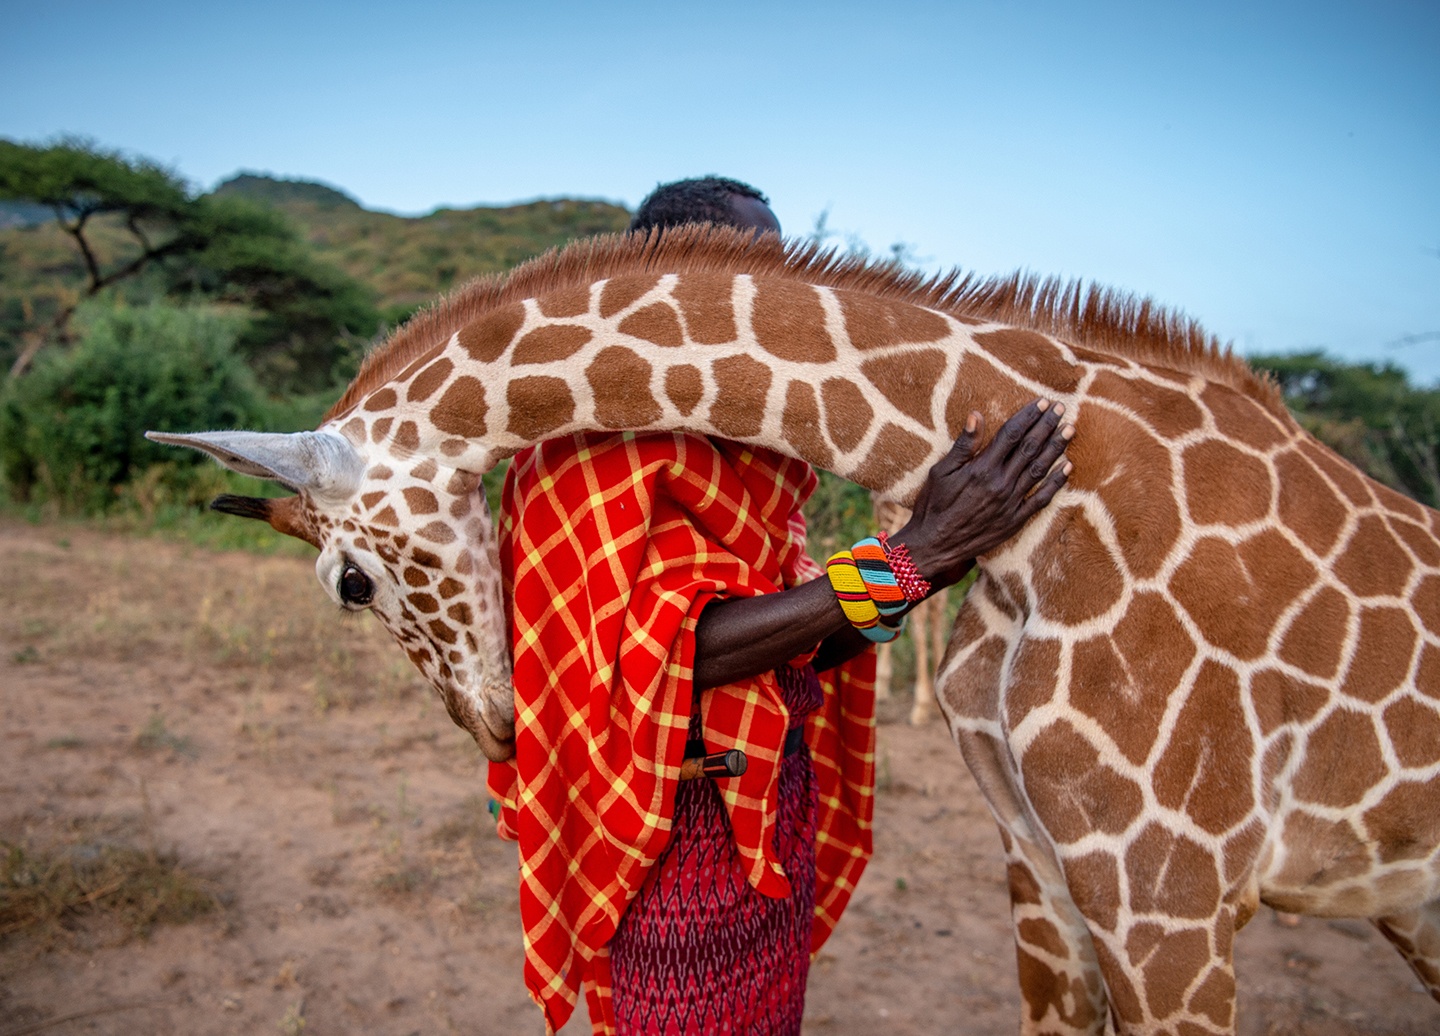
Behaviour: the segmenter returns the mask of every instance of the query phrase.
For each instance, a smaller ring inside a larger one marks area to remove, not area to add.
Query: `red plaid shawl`
[[[704,606],[716,596],[747,596],[776,591],[821,573],[804,551],[804,523],[798,509],[817,481],[807,465],[770,452],[688,435],[620,433],[553,440],[517,455],[505,484],[499,540],[512,617],[517,723],[515,760],[489,767],[489,790],[501,805],[498,831],[520,843],[520,910],[526,946],[525,981],[553,1032],[567,1021],[583,981],[597,1033],[611,1031],[607,945],[624,910],[669,839],[672,806],[691,713],[695,622]],[[805,725],[820,794],[815,950],[829,936],[871,853],[874,740],[873,652],[824,675],[825,705]],[[790,886],[772,852],[778,765],[788,718],[772,674],[705,693],[702,720],[711,750],[740,746],[750,758],[745,775],[720,782],[750,883],[766,896],[788,896]]]

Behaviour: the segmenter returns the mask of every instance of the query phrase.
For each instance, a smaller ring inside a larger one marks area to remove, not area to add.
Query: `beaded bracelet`
[[[881,616],[890,616],[905,613],[909,603],[886,556],[880,541],[873,537],[868,537],[856,543],[850,550],[870,597],[874,602]]]
[[[920,601],[931,593],[932,586],[920,573],[910,557],[907,547],[903,544],[890,544],[887,532],[882,530],[877,537],[886,559],[907,602],[912,603]]]
[[[881,613],[870,593],[851,552],[839,551],[827,559],[826,572],[840,605],[850,623],[868,639],[876,643],[885,643],[899,636],[903,628],[903,623],[893,626],[880,621]]]

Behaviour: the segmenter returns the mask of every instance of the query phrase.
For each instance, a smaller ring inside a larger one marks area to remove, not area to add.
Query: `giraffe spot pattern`
[[[1370,607],[1362,610],[1356,649],[1341,691],[1347,695],[1368,702],[1377,702],[1401,686],[1409,673],[1419,637],[1407,612],[1397,607]]]
[[[975,334],[976,343],[996,357],[1011,371],[1056,393],[1067,395],[1074,393],[1078,387],[1081,371],[1076,365],[1064,356],[1056,345],[1047,337],[1031,331],[1008,329]]]
[[[1044,617],[1068,626],[1077,625],[1104,613],[1119,601],[1125,585],[1116,563],[1081,508],[1071,507],[1060,511],[1052,522],[1050,534],[1035,550],[1031,567],[1036,610]]]
[[[930,442],[888,421],[880,430],[866,458],[853,473],[853,480],[873,490],[883,492],[893,486],[903,477],[920,468],[932,450]]]
[[[1034,808],[1052,839],[1061,843],[1074,842],[1093,830],[1113,835],[1123,833],[1140,814],[1144,803],[1140,789],[1133,781],[1101,762],[1097,749],[1068,723],[1062,720],[1041,731],[1027,748],[1022,766],[1025,788]]]
[[[586,314],[589,309],[589,284],[579,284],[547,293],[538,299],[537,303],[542,315],[549,319],[570,318]]]
[[[837,357],[835,346],[825,326],[824,312],[816,289],[808,285],[772,280],[758,280],[755,284],[755,295],[752,312],[752,330],[760,347],[777,358],[798,363],[833,363]]]
[[[581,350],[593,337],[593,333],[587,328],[578,325],[560,324],[550,324],[536,328],[526,333],[516,344],[511,360],[512,365],[524,365],[554,363],[568,358]]]
[[[831,442],[843,453],[849,453],[858,446],[874,417],[874,411],[858,386],[846,379],[833,378],[825,381],[821,386],[821,396],[824,405],[825,427]]]
[[[655,288],[659,280],[659,274],[637,274],[614,277],[608,280],[601,292],[599,308],[600,317],[608,319],[631,305]]]
[[[366,398],[362,405],[362,409],[371,412],[382,412],[394,409],[398,403],[397,393],[392,388],[382,388]]]
[[[509,346],[524,323],[525,317],[523,306],[518,302],[494,310],[463,328],[458,335],[458,344],[471,359],[481,363],[489,363],[499,358]]]
[[[710,409],[710,422],[721,435],[736,438],[752,437],[758,434],[763,420],[772,374],[770,367],[744,354],[722,358],[713,364],[712,371],[717,387],[716,398]]]
[[[934,429],[935,425],[932,413],[932,398],[947,364],[947,356],[936,350],[923,350],[867,360],[861,364],[862,373],[896,409],[927,429]]]
[[[1124,377],[1112,370],[1102,368],[1095,376],[1088,390],[1089,395],[1115,402],[1164,438],[1175,439],[1203,428],[1203,415],[1197,404],[1185,394],[1141,379]],[[1073,348],[1071,352],[1081,352]]]
[[[1333,712],[1309,733],[1304,746],[1303,760],[1293,780],[1293,791],[1300,800],[1323,805],[1342,807],[1358,801],[1366,791],[1384,777],[1386,769],[1373,723],[1368,715],[1341,707]],[[1335,760],[1345,759],[1345,766],[1335,766]]]
[[[847,335],[855,348],[863,351],[900,345],[919,344],[939,341],[951,335],[950,325],[943,316],[912,304],[864,296],[852,291],[842,289],[834,292],[842,313]]]
[[[573,419],[575,406],[574,398],[568,385],[563,379],[549,376],[532,375],[510,381],[507,386],[507,400],[510,411],[508,425],[508,432],[530,442],[538,441]]]
[[[1210,852],[1189,837],[1172,832],[1159,823],[1151,822],[1142,829],[1125,852],[1125,866],[1130,888],[1130,908],[1138,913],[1157,913],[1169,917],[1202,919],[1211,917],[1220,901],[1218,873]]]
[[[1405,697],[1396,701],[1385,710],[1383,717],[1389,739],[1402,766],[1417,768],[1430,766],[1440,761],[1440,716],[1434,707],[1414,698]]]
[[[1166,561],[1181,528],[1181,516],[1174,488],[1170,453],[1136,421],[1113,412],[1086,409],[1077,423],[1076,436],[1066,453],[1079,470],[1083,464],[1097,484],[1092,487],[1111,516],[1115,538],[1128,571],[1139,579],[1153,576]]]
[[[1328,688],[1294,677],[1276,668],[1264,668],[1252,674],[1249,684],[1249,695],[1262,735],[1267,737],[1283,724],[1303,724],[1318,714],[1331,698]]]
[[[1401,596],[1413,569],[1413,562],[1397,541],[1382,518],[1370,514],[1360,520],[1340,556],[1332,565],[1333,573],[1358,596]]]
[[[1210,959],[1209,934],[1198,929],[1168,932],[1159,924],[1145,923],[1135,926],[1127,940],[1127,952],[1133,965],[1139,965],[1144,978],[1146,1005],[1153,1016],[1164,1018],[1177,1012],[1183,1007],[1185,993]]]
[[[407,487],[401,490],[412,515],[432,514],[438,512],[439,508],[438,500],[433,492],[419,487]]]
[[[1077,905],[1088,921],[1106,931],[1115,931],[1121,899],[1118,864],[1115,857],[1108,852],[1093,852],[1065,860],[1064,867],[1066,882]]]
[[[360,418],[356,417],[351,419],[342,426],[341,433],[353,443],[363,443],[365,438],[365,422]]]
[[[450,359],[442,357],[436,360],[417,374],[406,390],[407,402],[419,402],[429,398],[446,381],[455,367]]]
[[[1028,1010],[1032,1019],[1038,1021],[1052,1012],[1067,1026],[1079,1031],[1087,1030],[1096,1019],[1096,1012],[1086,989],[1083,975],[1070,976],[1066,971],[1054,971],[1049,965],[1028,953],[1017,944],[1017,964],[1021,986],[1025,991]]]
[[[787,390],[786,402],[782,418],[782,433],[803,459],[815,466],[825,468],[833,463],[834,454],[820,433],[820,411],[813,390],[809,384],[799,380],[791,382]]]
[[[1287,450],[1275,458],[1275,469],[1282,488],[1278,498],[1278,515],[1282,523],[1297,534],[1319,556],[1326,556],[1341,536],[1347,517],[1347,510],[1314,466],[1297,450]]]
[[[1017,938],[1057,958],[1064,959],[1069,956],[1069,950],[1055,925],[1046,918],[1024,918],[1016,924]]]
[[[648,362],[630,349],[619,346],[609,346],[599,352],[586,370],[586,377],[595,398],[595,418],[601,427],[612,429],[640,429],[658,421],[663,413],[650,391],[652,368]]]
[[[738,337],[738,330],[734,319],[733,278],[716,275],[682,277],[671,294],[685,318],[690,341],[698,345],[727,345],[735,342]]]
[[[371,427],[371,438],[373,442],[378,443],[383,441],[389,435],[394,422],[392,417],[384,417],[376,420]]]
[[[657,302],[642,308],[628,315],[619,325],[620,333],[644,340],[658,346],[675,348],[684,344],[684,335],[677,312],[667,303]]]
[[[1218,431],[1224,436],[1262,452],[1267,452],[1286,443],[1288,436],[1279,425],[1259,404],[1226,385],[1211,382],[1201,393],[1201,401],[1210,412]]]
[[[394,435],[393,442],[398,448],[407,453],[412,453],[418,449],[420,443],[417,423],[408,419],[401,422]]]
[[[1428,859],[1440,838],[1440,781],[1401,781],[1377,804],[1364,814],[1365,830],[1377,843],[1377,853],[1382,863]]]
[[[667,396],[681,414],[688,417],[700,402],[703,394],[703,379],[699,368],[688,364],[679,364],[671,367],[667,370],[665,380],[665,390]]]
[[[1280,659],[1319,678],[1326,679],[1334,676],[1338,670],[1351,616],[1350,606],[1345,596],[1333,587],[1323,586],[1291,622],[1280,644],[1278,654]]]
[[[1172,594],[1190,616],[1208,642],[1246,660],[1258,658],[1266,648],[1270,633],[1283,610],[1313,582],[1317,571],[1277,530],[1266,529],[1235,546],[1217,537],[1202,538],[1195,544],[1186,560],[1176,570],[1170,582]]]
[[[972,354],[967,354],[961,361],[957,370],[953,387],[945,406],[945,418],[948,435],[953,439],[958,438],[971,411],[978,410],[985,414],[990,422],[988,429],[992,431],[1000,426],[993,419],[1003,420],[1034,398],[1027,391],[1010,379],[998,376],[994,367]]]
[[[1201,667],[1177,719],[1167,747],[1153,771],[1153,784],[1158,803],[1169,808],[1186,812],[1202,830],[1219,835],[1239,825],[1249,815],[1254,804],[1250,778],[1251,746],[1248,739],[1234,737],[1233,732],[1246,728],[1246,718],[1240,702],[1240,683],[1234,671],[1208,660]]]
[[[1325,475],[1354,507],[1365,508],[1371,505],[1372,499],[1363,477],[1354,469],[1326,447],[1307,437],[1299,442],[1297,449]]]
[[[1219,440],[1209,439],[1186,448],[1183,454],[1184,486],[1187,507],[1193,521],[1199,524],[1239,525],[1259,521],[1269,513],[1274,488],[1269,468],[1261,460]]]
[[[1423,526],[1393,517],[1388,518],[1389,528],[1404,545],[1410,550],[1421,564],[1433,568],[1440,568],[1440,547]]]
[[[1009,729],[1014,730],[1034,710],[1048,704],[1054,696],[1060,660],[1060,646],[1057,640],[1026,638],[1021,641],[1011,664],[1003,697],[1006,722]]]

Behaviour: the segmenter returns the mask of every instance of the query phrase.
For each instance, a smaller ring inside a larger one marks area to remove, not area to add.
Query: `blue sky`
[[[0,135],[30,141],[75,133],[163,161],[204,187],[242,169],[333,182],[370,206],[404,213],[553,196],[591,196],[635,204],[658,181],[714,171],[748,180],[769,193],[787,233],[808,233],[818,215],[880,249],[902,240],[931,266],[1063,274],[1146,294],[1184,310],[1247,353],[1321,348],[1346,358],[1395,360],[1428,385],[1440,375],[1440,3],[1425,2],[1311,3],[1042,2],[685,4],[681,3],[324,3],[0,2]]]

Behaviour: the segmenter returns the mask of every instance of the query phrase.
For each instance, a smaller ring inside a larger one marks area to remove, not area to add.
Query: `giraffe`
[[[908,631],[914,646],[915,678],[909,722],[916,726],[925,724],[936,712],[935,666],[943,655],[948,639],[948,630],[945,624],[948,593],[942,591],[917,604],[907,615]],[[873,501],[875,517],[879,527],[893,534],[910,522],[911,512],[900,504],[877,496]],[[876,696],[880,699],[888,699],[893,671],[892,660],[894,641],[877,644],[876,681]]]
[[[511,755],[515,728],[495,539],[478,480],[499,459],[541,439],[581,430],[685,430],[779,449],[906,504],[974,409],[993,422],[1038,395],[1063,406],[1076,428],[1069,485],[1018,535],[982,559],[942,665],[941,709],[997,820],[1008,870],[1025,1032],[1223,1033],[1234,1031],[1233,937],[1263,902],[1286,911],[1371,918],[1440,1000],[1440,515],[1367,479],[1301,430],[1274,389],[1189,322],[1128,296],[1036,279],[923,278],[741,233],[697,229],[655,240],[597,239],[536,259],[505,278],[477,281],[413,320],[372,356],[317,430],[290,435],[216,432],[151,437],[203,450],[234,469],[278,480],[297,494],[280,500],[221,498],[218,509],[261,519],[316,546],[321,586],[346,610],[373,609],[491,760]]]

